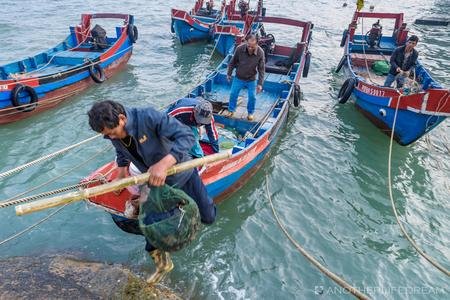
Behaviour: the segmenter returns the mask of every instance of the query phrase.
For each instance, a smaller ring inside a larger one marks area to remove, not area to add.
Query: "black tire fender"
[[[340,47],[344,47],[347,39],[348,33],[348,29],[345,29],[343,32],[342,38],[340,43]]]
[[[311,52],[308,51],[306,54],[305,58],[305,62],[302,74],[302,77],[306,78],[308,75],[310,66],[311,58]]]
[[[171,26],[171,33],[175,33],[174,22],[175,21],[172,17]]]
[[[338,100],[340,104],[344,104],[347,102],[351,95],[357,83],[357,81],[356,79],[352,77],[345,80],[344,84],[341,87],[338,94]]]
[[[11,93],[12,96],[11,101],[14,107],[18,110],[24,112],[30,112],[34,110],[37,106],[38,96],[36,92],[32,87],[20,84],[17,84],[14,88]],[[24,106],[25,104],[20,103],[19,99],[20,97],[20,93],[22,92],[26,92],[28,93],[30,97],[30,101],[27,106]]]
[[[93,64],[95,63],[91,63],[91,64],[89,67],[89,73],[92,79],[97,83],[101,83],[105,81],[106,79],[105,73],[103,68],[101,67],[99,63]]]
[[[296,84],[294,86],[294,90],[293,103],[294,107],[299,107],[300,103],[301,93],[300,85]]]
[[[344,55],[341,59],[336,68],[335,73],[339,73],[342,68],[346,62],[347,60],[347,55]]]
[[[132,24],[129,24],[127,28],[127,33],[132,43],[136,43],[136,42],[138,39],[138,30],[136,26]]]

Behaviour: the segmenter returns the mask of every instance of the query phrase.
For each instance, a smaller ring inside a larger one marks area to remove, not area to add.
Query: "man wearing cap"
[[[397,88],[401,88],[404,84],[405,80],[409,75],[411,71],[415,66],[417,62],[418,56],[418,51],[414,49],[417,44],[419,40],[416,35],[411,35],[408,39],[405,45],[399,47],[395,49],[391,56],[390,61],[390,65],[391,65],[389,73],[384,84],[385,87],[390,87],[395,80],[397,83]]]
[[[247,110],[248,114],[247,119],[252,122],[254,118],[253,114],[255,110],[256,94],[261,92],[265,74],[265,62],[264,51],[258,44],[258,40],[256,36],[252,34],[248,35],[245,43],[237,47],[233,56],[228,65],[227,79],[230,83],[232,76],[232,72],[236,67],[236,75],[232,83],[228,111],[228,117],[232,117],[236,109],[237,100],[241,89],[245,87],[248,89],[248,97]],[[258,74],[258,81],[256,81],[256,74]]]
[[[167,114],[177,119],[184,124],[191,127],[192,130],[196,139],[196,142],[190,151],[190,154],[195,157],[202,157],[204,154],[199,142],[199,127],[204,126],[210,143],[215,153],[219,152],[218,135],[213,116],[213,108],[211,103],[205,100],[194,98],[182,98],[170,106],[167,111]]]
[[[192,159],[188,152],[195,143],[194,137],[191,130],[176,119],[170,117],[166,114],[150,107],[144,108],[126,108],[116,101],[102,101],[94,104],[88,113],[90,126],[95,131],[103,134],[105,138],[111,140],[116,152],[116,160],[119,171],[118,179],[126,177],[129,166],[133,164],[137,169],[137,173],[150,172],[148,184],[152,186],[161,186],[165,184],[181,189],[197,203],[200,213],[201,221],[206,224],[212,224],[216,216],[216,208],[212,200],[208,195],[205,187],[196,169],[181,172],[167,177],[167,170],[173,165]],[[169,272],[173,269],[173,264],[168,253],[155,248],[147,240],[146,249],[156,264],[156,271],[147,281],[151,284],[157,283]],[[120,216],[112,215],[115,222],[120,228],[130,233],[141,234],[137,220],[124,218]]]

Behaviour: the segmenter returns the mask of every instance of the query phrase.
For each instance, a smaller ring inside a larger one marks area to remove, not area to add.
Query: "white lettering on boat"
[[[8,85],[0,85],[0,90],[8,90]]]
[[[385,97],[385,91],[374,88],[369,87],[365,85],[360,85],[360,88],[362,92],[372,95],[380,97]]]

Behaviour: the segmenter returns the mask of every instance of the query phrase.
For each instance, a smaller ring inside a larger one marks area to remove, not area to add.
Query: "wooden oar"
[[[147,182],[149,178],[149,173],[144,173],[139,175],[125,178],[115,181],[90,188],[53,197],[48,198],[25,204],[19,205],[15,207],[16,215],[20,216],[27,214],[70,203],[122,189],[132,185],[143,184]],[[230,148],[230,150],[187,161],[173,166],[168,169],[167,174],[168,176],[204,165],[231,157],[232,153]]]

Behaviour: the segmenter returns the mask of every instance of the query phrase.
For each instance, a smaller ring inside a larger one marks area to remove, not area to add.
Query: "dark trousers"
[[[186,183],[179,188],[182,190],[194,200],[198,206],[202,223],[207,224],[211,224],[215,221],[216,213],[216,207],[211,197],[209,197],[207,193],[206,188],[201,180],[197,170],[195,169],[190,177]],[[130,219],[112,214],[113,220],[119,228],[126,232],[134,234],[143,235],[139,228],[138,220]],[[157,249],[151,245],[146,238],[146,244],[145,249],[150,252]]]

